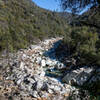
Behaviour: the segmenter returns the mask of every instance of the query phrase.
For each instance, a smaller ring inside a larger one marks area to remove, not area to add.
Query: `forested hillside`
[[[62,49],[60,46],[60,49],[58,51],[63,49],[65,46],[65,52],[67,52],[67,56],[64,61],[66,62],[66,58],[69,59],[73,59],[74,63],[73,68],[75,68],[77,69],[78,67],[91,66],[95,69],[93,70],[99,70],[96,68],[100,68],[100,7],[92,7],[92,8],[83,14],[73,20],[72,21],[70,24],[70,28],[67,29],[63,42]],[[96,76],[96,78],[99,74],[98,80],[97,80],[90,84],[86,83],[86,86],[82,86],[86,89],[92,94],[93,98],[95,97],[95,100],[99,100],[100,99],[99,94],[100,96],[100,72],[95,72],[93,76]]]
[[[42,39],[47,38],[53,36],[60,35],[64,33],[64,30],[66,26],[66,21],[60,16],[57,13],[42,9],[43,8],[40,8],[30,0],[1,0],[0,3],[0,51],[4,50],[5,49],[9,48],[10,51],[16,50],[21,48],[25,48],[26,47],[31,43],[31,44]]]
[[[91,8],[86,12],[79,16],[78,17],[78,18],[74,19],[76,20],[73,20],[71,24],[75,24],[77,26],[81,26],[86,25],[84,26],[89,26],[98,30],[99,33],[100,31],[99,32],[100,24],[100,8],[98,7],[93,7]]]
[[[100,27],[99,22],[100,24],[100,8],[96,7],[98,8],[92,8],[87,12],[80,16],[78,16],[80,17],[73,20],[75,21],[72,21],[71,26],[66,33],[66,35],[64,41],[66,45],[68,51],[70,51],[70,52],[69,56],[73,57],[72,56],[77,58],[78,60],[78,62],[76,63],[83,65],[85,64],[86,65],[90,64],[97,65],[99,64],[100,66],[100,45],[99,47],[100,40],[99,36],[100,32],[99,27]]]

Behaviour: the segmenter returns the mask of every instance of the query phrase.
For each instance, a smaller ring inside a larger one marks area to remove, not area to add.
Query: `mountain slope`
[[[10,51],[22,48],[24,48],[28,45],[34,41],[36,42],[38,40],[49,37],[63,34],[66,26],[66,21],[58,14],[54,12],[51,12],[47,10],[42,9],[37,6],[30,0],[1,0],[0,3],[0,51],[5,50],[3,49],[9,48],[10,50]]]
[[[88,25],[92,26],[96,28],[100,28],[100,8],[98,7],[94,7],[92,8],[87,12],[83,14],[80,18],[80,22],[85,24]],[[82,21],[82,19],[83,19],[83,20]]]
[[[77,66],[80,65],[96,65],[96,66],[100,65],[100,33],[99,35],[100,31],[100,9],[99,7],[96,7],[92,8],[82,15],[72,21],[71,25],[72,25],[70,30],[67,33],[65,38],[64,36],[64,44],[65,44],[67,49],[66,49],[69,54],[70,57],[74,57],[77,61]]]
[[[94,28],[100,32],[99,30],[100,26],[100,8],[98,7],[92,7],[92,8],[88,10],[88,11],[81,15],[72,22],[72,24],[74,24],[78,26],[88,26]]]

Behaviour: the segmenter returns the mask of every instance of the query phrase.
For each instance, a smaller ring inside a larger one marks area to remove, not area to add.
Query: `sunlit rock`
[[[46,66],[46,61],[44,60],[41,61],[41,65],[42,67]]]

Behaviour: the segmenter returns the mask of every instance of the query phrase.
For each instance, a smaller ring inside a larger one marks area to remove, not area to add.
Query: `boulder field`
[[[16,54],[12,54],[12,56],[10,60],[9,61],[10,67],[7,68],[2,70],[0,76],[0,100],[70,100],[71,97],[72,99],[73,100],[89,100],[89,96],[87,91],[85,90],[79,91],[81,90],[77,88],[75,87],[71,85],[76,84],[80,86],[84,84],[88,81],[91,82],[95,80],[97,78],[100,80],[100,79],[99,75],[98,77],[93,76],[94,70],[92,67],[87,67],[87,66],[80,68],[67,71],[67,65],[66,65],[60,60],[56,57],[56,50],[59,45],[60,45],[62,38],[56,37],[58,38],[45,39],[47,40],[42,41],[36,45],[31,45],[26,49],[19,50]],[[59,71],[63,69],[66,69],[66,74],[64,73],[57,73],[62,75],[59,76],[59,75],[56,77],[52,77],[48,74],[47,76],[47,71],[48,69],[50,73],[56,73],[56,71]],[[7,59],[5,60],[0,60],[0,66],[6,66],[7,64]]]

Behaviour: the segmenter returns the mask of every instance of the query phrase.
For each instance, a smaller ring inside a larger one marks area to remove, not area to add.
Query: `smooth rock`
[[[45,60],[42,60],[41,62],[41,66],[44,67],[46,66],[46,64]]]
[[[24,64],[25,66],[24,62],[22,62],[20,63],[20,67],[23,71],[24,69]]]
[[[20,78],[17,82],[18,86],[22,81]]]

